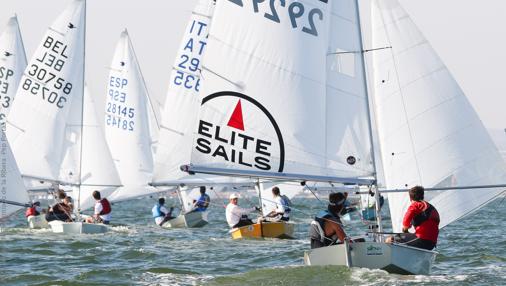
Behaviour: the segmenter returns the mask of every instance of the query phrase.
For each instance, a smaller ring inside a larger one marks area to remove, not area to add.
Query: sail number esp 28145
[[[321,9],[317,8],[307,9],[303,3],[296,1],[294,1],[288,4],[289,0],[253,0],[251,1],[254,14],[255,13],[260,13],[261,9],[265,10],[263,14],[263,17],[276,23],[281,23],[281,17],[280,19],[279,9],[286,9],[290,20],[291,26],[294,29],[299,29],[302,25],[302,31],[309,34],[318,37],[318,32],[316,22],[323,20],[323,13]],[[244,7],[244,0],[227,0],[241,7]],[[301,24],[302,20],[307,17],[307,22],[305,25]],[[313,0],[327,4],[328,0]],[[279,1],[278,5],[275,4]],[[267,2],[269,7],[266,6]]]

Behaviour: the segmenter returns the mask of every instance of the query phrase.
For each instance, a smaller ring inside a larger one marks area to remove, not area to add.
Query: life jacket
[[[152,214],[153,218],[161,217],[165,217],[166,214],[161,211],[161,205],[157,204],[156,203],[152,209]]]
[[[433,206],[427,202],[425,203],[429,206],[426,209],[419,214],[412,218],[411,224],[415,227],[419,226],[424,222],[430,219],[437,221],[439,223],[440,220],[439,215],[436,210],[434,206]]]
[[[40,214],[36,211],[36,207],[35,206],[31,206],[33,207],[28,208],[25,213],[26,218],[27,217],[32,216],[36,216]]]
[[[110,213],[111,213],[111,206],[109,201],[105,198],[103,198],[100,202],[102,205],[102,212],[101,210],[100,215],[106,215]]]
[[[324,228],[324,224],[326,220],[341,221],[337,218],[327,210],[324,210],[319,212],[311,223],[310,232],[309,230],[310,238],[313,239],[318,240],[323,244],[326,246],[333,244],[333,240],[325,237]]]
[[[291,212],[291,208],[290,207],[292,204],[290,200],[286,195],[282,195],[281,198],[283,202],[283,205],[285,209],[285,213],[289,213]]]

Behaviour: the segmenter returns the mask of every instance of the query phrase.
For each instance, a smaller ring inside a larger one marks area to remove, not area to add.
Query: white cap
[[[234,193],[232,193],[229,197],[230,200],[234,199],[238,199],[239,198],[238,194]]]

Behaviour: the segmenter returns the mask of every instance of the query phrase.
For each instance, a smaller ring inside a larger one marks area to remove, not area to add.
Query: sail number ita
[[[134,131],[134,125],[135,109],[127,106],[126,100],[127,98],[127,93],[122,91],[127,87],[128,83],[128,79],[112,76],[110,76],[108,87],[108,95],[106,111],[106,125],[108,126],[115,127],[121,130],[130,131]]]
[[[293,29],[298,29],[302,26],[302,31],[314,36],[318,36],[318,31],[315,22],[323,20],[323,13],[321,9],[315,8],[307,10],[303,3],[296,1],[287,4],[288,0],[251,0],[254,13],[263,13],[263,17],[276,23],[281,23],[279,11],[280,7],[286,9]],[[241,7],[244,7],[244,0],[227,0]],[[307,25],[301,24],[303,18],[307,18]],[[316,0],[326,4],[328,0]],[[260,12],[262,5],[266,11]],[[279,5],[275,4],[279,1]],[[266,6],[268,2],[269,7]]]
[[[27,69],[25,73],[24,80],[21,85],[22,89],[39,96],[44,100],[52,104],[54,104],[59,108],[63,108],[68,99],[65,96],[70,94],[72,90],[72,83],[58,76],[61,72],[68,58],[66,54],[67,46],[61,42],[52,38],[51,36],[47,36],[46,40],[44,41],[42,50],[40,56],[36,57],[32,63]]]

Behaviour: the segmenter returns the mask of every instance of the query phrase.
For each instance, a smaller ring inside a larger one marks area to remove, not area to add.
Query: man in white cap
[[[247,214],[260,209],[257,207],[245,209],[238,206],[238,200],[239,196],[235,193],[232,193],[229,197],[230,201],[226,208],[226,218],[227,222],[231,228],[236,228],[244,226],[253,224],[253,222],[248,218]]]

